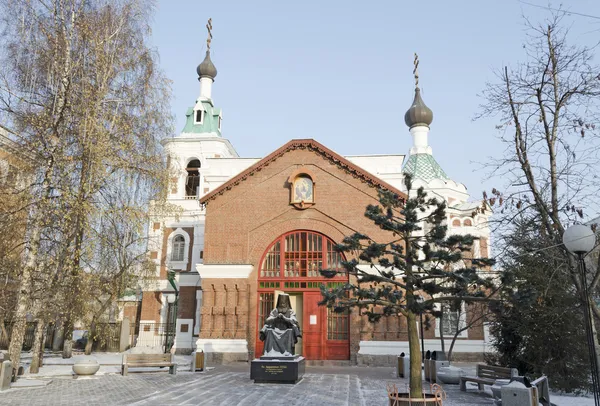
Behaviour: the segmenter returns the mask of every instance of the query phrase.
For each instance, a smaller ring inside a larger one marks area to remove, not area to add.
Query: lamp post
[[[136,311],[136,315],[134,323],[134,337],[135,337],[133,345],[135,347],[139,338],[140,324],[141,318],[141,314],[143,298],[143,291],[142,287],[138,284],[136,291],[137,306]]]
[[[595,341],[593,325],[593,316],[590,308],[590,304],[587,277],[587,273],[584,258],[595,246],[595,234],[590,228],[584,225],[575,225],[565,230],[563,237],[563,242],[566,248],[577,257],[579,273],[583,290],[583,295],[584,319],[591,369],[595,406],[600,406],[600,378],[598,372],[598,363],[595,345]]]
[[[176,332],[175,330],[176,328],[177,310],[179,290],[178,291],[176,280],[175,281],[176,273],[174,270],[170,269],[167,272],[167,279],[169,283],[174,289],[175,293],[167,295],[168,308],[167,321],[167,339],[165,343],[165,353],[169,351],[172,347]],[[171,335],[173,336],[171,340]]]
[[[175,323],[174,322],[174,316],[173,312],[174,308],[174,304],[176,300],[176,294],[168,294],[166,297],[168,305],[167,310],[167,321],[166,332],[165,349],[165,353],[169,352],[172,347],[173,341],[174,331],[173,333]]]

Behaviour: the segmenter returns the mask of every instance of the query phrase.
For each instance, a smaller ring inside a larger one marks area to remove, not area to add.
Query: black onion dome
[[[210,51],[207,50],[205,58],[202,63],[198,65],[197,69],[197,73],[200,78],[204,77],[208,77],[214,80],[217,75],[217,70],[210,58]]]
[[[408,127],[411,128],[418,125],[421,125],[429,127],[433,120],[433,115],[432,110],[427,107],[421,97],[420,93],[420,89],[417,87],[415,90],[415,96],[413,102],[411,106],[405,114],[405,122]]]

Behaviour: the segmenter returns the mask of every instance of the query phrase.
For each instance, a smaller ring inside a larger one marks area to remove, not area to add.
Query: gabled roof
[[[323,156],[334,163],[342,169],[365,182],[371,186],[388,190],[406,199],[406,194],[382,180],[376,177],[313,139],[298,139],[290,141],[264,158],[240,173],[209,193],[200,198],[200,203],[205,204],[247,179],[248,177],[261,170],[288,152],[298,149],[307,149]]]

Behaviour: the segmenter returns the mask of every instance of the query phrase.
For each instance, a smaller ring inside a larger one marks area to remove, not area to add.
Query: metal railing
[[[165,353],[171,349],[175,335],[175,323],[163,323],[149,322],[132,325],[130,336],[130,347],[163,347]]]

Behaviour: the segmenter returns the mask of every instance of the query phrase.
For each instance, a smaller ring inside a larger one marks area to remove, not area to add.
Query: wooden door
[[[309,360],[320,360],[325,359],[324,343],[325,345],[326,308],[318,306],[318,302],[322,299],[321,292],[304,292],[303,297],[303,340],[303,353],[305,358]]]

